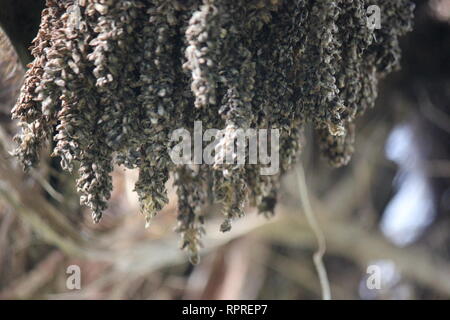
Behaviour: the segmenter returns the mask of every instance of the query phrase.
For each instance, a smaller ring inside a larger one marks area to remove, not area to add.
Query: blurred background
[[[402,70],[381,81],[377,108],[368,112],[358,124],[355,156],[348,167],[333,170],[320,158],[312,136],[301,155],[306,181],[299,181],[294,171],[285,176],[275,217],[267,220],[248,207],[246,217],[235,223],[230,233],[219,233],[220,220],[207,219],[201,262],[195,266],[190,264],[186,253],[179,249],[179,237],[173,230],[176,224],[176,195],[169,185],[170,203],[156,218],[150,229],[145,229],[136,194],[132,191],[138,172],[117,167],[114,173],[114,192],[108,209],[100,225],[93,225],[88,210],[79,206],[73,178],[60,170],[58,159],[42,158],[40,168],[25,174],[9,152],[14,148],[12,139],[17,129],[9,116],[24,74],[21,62],[29,58],[26,48],[36,33],[40,12],[40,1],[21,0],[8,8],[12,1],[0,1],[0,18],[4,31],[0,35],[0,299],[321,299],[321,288],[312,258],[317,248],[317,241],[302,211],[299,193],[307,189],[313,211],[321,226],[327,245],[324,261],[333,299],[450,299],[450,0],[417,1],[415,30],[403,38]],[[71,290],[66,286],[67,268],[73,264],[81,269],[81,290]],[[370,266],[376,266],[380,273],[381,288],[375,290],[367,288]],[[219,209],[212,205],[205,214],[212,216]]]

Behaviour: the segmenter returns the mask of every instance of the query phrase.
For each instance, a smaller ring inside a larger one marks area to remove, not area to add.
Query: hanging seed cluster
[[[232,220],[242,215],[247,200],[265,214],[271,214],[276,203],[279,176],[263,176],[259,174],[260,165],[223,165],[224,152],[216,152],[214,165],[175,165],[169,157],[170,135],[174,129],[183,127],[193,131],[194,121],[202,121],[204,129],[212,128],[225,129],[217,144],[226,146],[236,137],[237,129],[279,129],[280,136],[280,155],[280,175],[287,171],[295,161],[302,144],[302,131],[305,123],[313,123],[323,155],[335,166],[347,164],[353,151],[354,120],[375,104],[378,78],[398,68],[400,55],[398,38],[411,29],[413,5],[409,0],[233,0],[135,0],[125,1],[103,0],[47,0],[39,31],[32,48],[34,60],[29,66],[18,102],[12,113],[22,129],[16,140],[19,146],[15,152],[27,169],[37,164],[41,148],[49,141],[53,147],[53,155],[60,157],[63,170],[78,170],[77,187],[82,203],[90,208],[95,222],[99,222],[111,193],[111,172],[115,163],[141,170],[135,187],[147,222],[168,202],[165,185],[172,172],[179,200],[178,229],[183,239],[183,247],[188,249],[195,263],[203,227],[202,208],[210,201],[222,203],[225,220],[221,227],[224,232],[230,229]],[[381,8],[381,30],[371,30],[367,23],[367,8],[371,4]]]

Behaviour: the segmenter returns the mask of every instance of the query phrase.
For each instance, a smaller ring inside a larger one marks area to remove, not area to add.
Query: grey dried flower
[[[53,155],[61,158],[62,168],[69,171],[78,166],[77,188],[82,203],[90,207],[95,223],[100,220],[112,190],[111,172],[115,163],[141,170],[135,187],[148,225],[151,219],[168,201],[165,184],[173,172],[179,203],[177,231],[182,235],[182,247],[188,250],[192,262],[197,262],[203,227],[203,207],[211,201],[222,203],[225,219],[220,230],[229,231],[233,219],[242,216],[247,200],[266,216],[274,213],[281,176],[294,165],[303,143],[303,127],[310,122],[318,134],[320,150],[333,166],[346,165],[351,158],[355,133],[355,120],[375,104],[378,79],[399,67],[400,53],[398,38],[412,28],[412,1],[375,0],[371,1],[323,0],[131,0],[123,1],[101,0],[47,0],[39,32],[31,47],[34,60],[29,66],[18,102],[13,110],[13,117],[19,120],[20,133],[16,138],[18,146],[15,152],[26,168],[36,165],[43,143],[54,139]],[[262,164],[223,164],[228,152],[236,158],[234,140],[238,129],[279,129],[280,135],[280,153],[280,173],[272,177],[258,174]],[[202,121],[204,128],[224,129],[225,134],[217,139],[217,148],[214,165],[174,165],[169,156],[171,131],[182,126],[192,133],[195,120]],[[383,29],[370,31],[366,22],[366,7],[373,4],[381,7]]]

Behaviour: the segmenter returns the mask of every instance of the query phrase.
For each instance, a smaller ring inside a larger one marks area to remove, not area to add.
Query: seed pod
[[[348,164],[354,151],[353,147],[355,136],[355,129],[353,123],[348,123],[346,126],[346,134],[343,136],[334,136],[327,131],[329,130],[323,129],[318,131],[319,146],[323,156],[328,159],[330,165],[334,167],[340,167]]]
[[[177,115],[181,112],[175,108],[175,88],[177,73],[177,61],[173,59],[177,49],[175,38],[178,34],[177,30],[178,22],[175,16],[175,10],[174,3],[169,3],[161,1],[153,1],[151,6],[147,11],[147,25],[143,28],[144,40],[144,48],[143,57],[140,67],[140,75],[141,92],[137,100],[142,104],[140,127],[144,129],[138,133],[140,138],[144,137],[144,141],[138,141],[141,145],[141,162],[139,179],[135,187],[142,204],[142,211],[146,217],[147,226],[151,219],[168,202],[165,185],[169,177],[169,172],[173,165],[169,157],[168,152],[170,133],[176,127]]]
[[[306,45],[304,54],[301,58],[302,62],[303,71],[301,75],[303,86],[301,94],[304,98],[304,107],[305,113],[313,122],[316,128],[327,128],[331,134],[337,136],[345,134],[343,125],[342,114],[346,112],[346,107],[339,94],[339,90],[336,84],[336,71],[341,64],[340,44],[338,38],[339,30],[337,24],[341,9],[338,5],[340,1],[319,0],[313,2],[309,12],[307,25],[309,41]]]
[[[375,30],[375,37],[376,41],[372,44],[368,50],[368,54],[373,55],[377,66],[377,70],[381,76],[385,76],[389,73],[396,70],[400,67],[400,63],[401,51],[399,43],[399,37],[412,30],[413,16],[415,5],[412,1],[406,0],[393,1],[385,0],[376,0],[373,4],[378,5],[382,13],[381,16],[381,29]]]
[[[179,166],[175,172],[175,180],[174,184],[177,188],[178,202],[178,217],[177,215],[178,224],[176,231],[181,234],[182,238],[181,248],[188,250],[191,262],[195,264],[199,262],[199,247],[201,247],[201,238],[204,233],[203,223],[204,219],[200,209],[205,205],[207,199],[207,195],[205,183],[206,173],[200,166],[195,169],[189,168],[185,166]]]
[[[35,166],[38,162],[40,150],[52,135],[54,122],[51,106],[54,106],[56,102],[56,97],[60,94],[60,90],[51,83],[51,75],[47,73],[50,55],[57,30],[62,26],[57,21],[62,14],[62,11],[56,0],[47,0],[46,7],[42,13],[42,19],[37,37],[33,41],[33,45],[31,48],[31,54],[35,57],[34,61],[30,64],[25,76],[25,80],[21,90],[18,102],[12,110],[12,118],[19,120],[19,126],[22,132],[14,138],[18,146],[14,153],[21,161],[25,169]],[[44,87],[44,81],[48,86]],[[59,68],[56,64],[55,68]]]
[[[189,26],[186,30],[186,38],[188,45],[185,52],[187,60],[183,67],[191,73],[192,79],[191,89],[195,97],[195,106],[198,108],[207,106],[211,104],[216,104],[216,89],[219,78],[218,71],[218,67],[221,46],[220,45],[221,40],[225,35],[226,30],[222,28],[222,24],[221,19],[225,14],[219,0],[204,0],[198,11],[194,12],[189,22]]]

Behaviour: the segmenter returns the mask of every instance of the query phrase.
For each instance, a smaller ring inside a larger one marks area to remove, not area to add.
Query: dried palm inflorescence
[[[26,168],[36,165],[43,144],[53,139],[54,155],[61,157],[62,168],[70,171],[78,164],[77,188],[81,195],[81,202],[91,208],[94,221],[98,222],[107,205],[112,186],[110,174],[115,163],[141,169],[136,188],[147,222],[168,202],[165,185],[173,171],[179,199],[178,230],[183,236],[183,247],[188,248],[193,261],[197,261],[197,251],[203,231],[202,207],[212,199],[223,204],[225,220],[220,229],[229,230],[233,219],[242,215],[244,203],[248,200],[263,213],[271,215],[276,203],[279,176],[289,170],[300,150],[303,125],[310,121],[317,132],[322,153],[335,167],[348,163],[353,149],[355,118],[374,105],[378,79],[398,67],[400,53],[398,38],[411,29],[413,5],[409,0],[360,0],[235,0],[135,0],[125,1],[103,0],[47,0],[39,32],[32,49],[34,60],[29,66],[19,100],[12,113],[22,129],[16,139],[19,145],[16,152]],[[234,140],[238,129],[280,129],[280,174],[273,176],[258,175],[260,165],[232,165],[222,162],[228,151],[234,158]],[[174,129],[184,127],[193,132],[194,120],[201,120],[205,128],[224,128],[224,134],[217,138],[217,145],[225,147],[215,154],[215,165],[175,165],[169,158],[170,134]],[[366,9],[371,4],[381,8],[381,30],[368,29]]]

